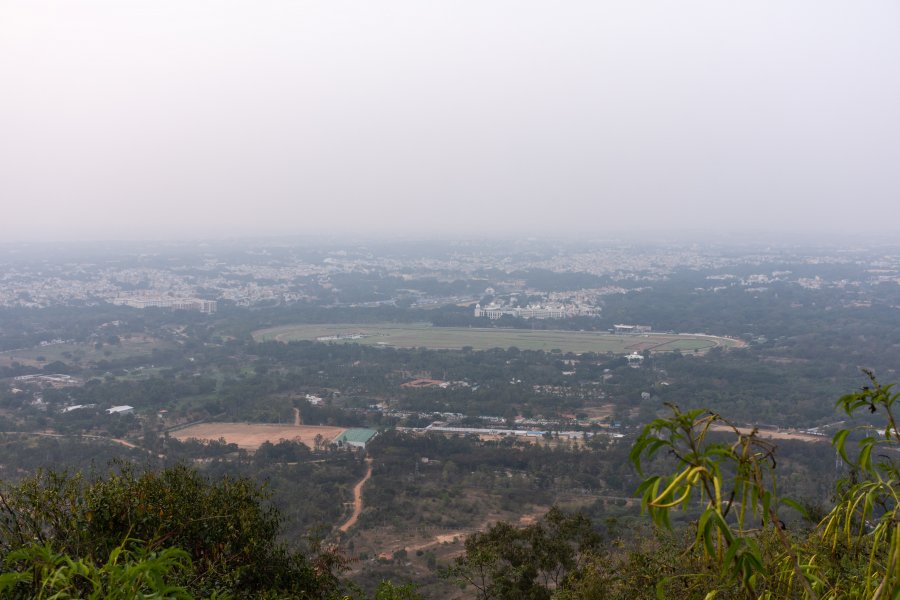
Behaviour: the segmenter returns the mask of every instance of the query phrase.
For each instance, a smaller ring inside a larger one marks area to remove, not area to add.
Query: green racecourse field
[[[679,350],[683,352],[704,351],[714,347],[742,347],[743,342],[731,339],[697,334],[657,334],[615,335],[607,333],[553,330],[526,330],[502,328],[474,328],[436,327],[423,323],[403,324],[385,323],[381,324],[350,324],[288,325],[255,331],[253,336],[256,341],[280,341],[317,340],[332,343],[336,342],[409,348],[418,347],[437,349],[459,349],[469,346],[476,350],[516,347],[522,350],[557,350],[579,354],[586,352],[624,354],[646,350],[661,352]],[[342,336],[362,335],[356,339]],[[340,339],[322,339],[338,335]]]

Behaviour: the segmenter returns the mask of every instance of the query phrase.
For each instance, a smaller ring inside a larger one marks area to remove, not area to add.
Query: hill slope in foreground
[[[254,340],[287,342],[301,340],[363,344],[404,348],[421,347],[436,349],[461,349],[468,346],[476,350],[516,347],[522,350],[534,350],[570,352],[578,354],[586,352],[624,354],[646,350],[654,352],[667,352],[677,350],[684,352],[705,351],[714,347],[739,347],[745,344],[735,339],[698,334],[657,334],[619,335],[587,331],[529,330],[498,328],[475,328],[435,327],[426,323],[403,324],[385,323],[381,324],[314,324],[288,325],[259,330],[253,333]]]

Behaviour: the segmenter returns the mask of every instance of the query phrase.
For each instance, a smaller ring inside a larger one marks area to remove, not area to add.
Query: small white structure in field
[[[125,405],[116,406],[106,409],[107,414],[113,415],[114,414],[123,415],[132,414],[134,410],[133,406]]]

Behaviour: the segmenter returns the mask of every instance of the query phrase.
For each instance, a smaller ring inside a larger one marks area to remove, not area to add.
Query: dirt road
[[[815,443],[818,442],[830,442],[831,438],[827,436],[810,434],[791,429],[783,430],[765,429],[757,428],[757,435],[763,438],[793,440]],[[720,424],[713,424],[710,429],[716,431],[731,432],[735,431],[731,427]],[[752,430],[752,428],[746,427],[737,427],[737,430],[744,435],[748,435]]]
[[[363,508],[362,497],[362,491],[365,484],[372,475],[372,458],[366,458],[367,468],[366,474],[355,486],[353,491],[354,495],[354,509],[352,514],[345,523],[338,528],[342,532],[346,532],[357,522]]]

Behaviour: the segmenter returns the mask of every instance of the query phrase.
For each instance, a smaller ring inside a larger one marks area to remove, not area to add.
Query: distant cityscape
[[[571,248],[548,242],[523,244],[465,243],[410,246],[402,251],[376,252],[367,244],[336,249],[247,242],[214,246],[203,245],[131,249],[112,260],[67,252],[59,257],[38,258],[21,246],[0,246],[0,307],[88,306],[108,303],[141,308],[183,309],[212,315],[225,304],[238,307],[290,305],[298,302],[331,307],[401,306],[428,309],[444,305],[475,306],[475,316],[495,320],[505,315],[526,319],[560,319],[601,314],[605,297],[640,292],[671,279],[678,272],[706,272],[695,288],[698,295],[738,288],[754,294],[788,283],[805,289],[856,288],[900,281],[900,251],[829,250],[767,247],[741,253],[725,247],[691,245],[647,247],[614,244]],[[371,281],[370,290],[360,291],[358,281]],[[771,268],[778,264],[791,264],[793,268]],[[829,264],[835,269],[810,271]]]

